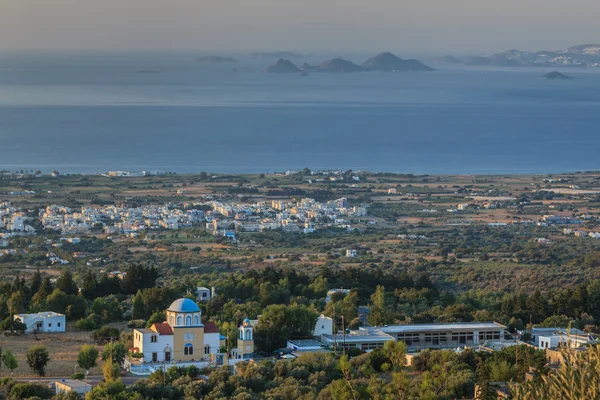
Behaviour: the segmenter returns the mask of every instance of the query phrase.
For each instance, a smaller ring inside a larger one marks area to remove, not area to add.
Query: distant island
[[[414,59],[402,59],[389,52],[383,52],[369,59],[362,64],[363,68],[370,71],[393,72],[427,71],[434,71],[434,69],[425,65]]]
[[[200,57],[196,60],[199,62],[212,63],[236,63],[239,61],[236,59],[231,57],[215,56],[202,56],[204,57]]]
[[[425,65],[418,61],[413,59],[402,59],[389,52],[383,52],[374,57],[370,58],[361,65],[358,65],[348,60],[340,58],[336,58],[325,61],[317,65],[311,65],[305,62],[299,67],[294,64],[289,60],[281,58],[274,64],[266,68],[265,71],[271,73],[286,73],[313,72],[346,73],[375,71],[386,72],[434,71],[434,69]]]
[[[290,61],[282,58],[280,58],[276,63],[266,68],[264,72],[271,73],[300,73],[303,71]]]
[[[365,71],[362,67],[348,60],[340,58],[334,58],[336,59],[327,60],[316,66],[311,66],[306,63],[303,64],[301,68],[306,71],[323,72],[334,72],[338,73],[349,72],[356,72]]]
[[[253,58],[296,58],[303,57],[303,55],[297,53],[286,51],[275,51],[273,52],[255,52],[248,54]]]
[[[595,68],[600,67],[600,44],[587,44],[571,47],[562,50],[550,51],[545,50],[534,52],[513,49],[482,56],[474,56],[459,58],[447,55],[433,60],[435,64],[464,64],[470,66],[476,66],[525,67],[572,67]]]
[[[553,71],[548,73],[541,76],[542,79],[555,80],[565,80],[574,79],[573,77],[563,74],[557,71]]]

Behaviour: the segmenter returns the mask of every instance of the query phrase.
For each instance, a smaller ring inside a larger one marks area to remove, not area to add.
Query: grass
[[[74,372],[74,368],[77,363],[77,356],[82,346],[86,344],[96,344],[91,340],[89,332],[79,331],[69,331],[70,325],[65,333],[43,333],[35,335],[29,334],[14,337],[12,336],[4,336],[0,337],[0,344],[3,351],[10,349],[16,355],[19,365],[14,372],[14,377],[32,377],[36,376],[30,370],[26,360],[26,352],[31,346],[40,344],[46,346],[50,355],[50,360],[46,369],[46,376],[50,377],[54,376],[59,377],[72,375]],[[90,374],[101,374],[101,361],[99,358],[97,367],[90,371]],[[2,368],[2,376],[10,375],[10,371]],[[103,347],[96,345],[100,352]],[[85,372],[78,368],[78,372]]]

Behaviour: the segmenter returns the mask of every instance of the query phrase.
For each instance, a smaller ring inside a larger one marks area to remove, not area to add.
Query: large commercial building
[[[383,347],[386,341],[395,340],[404,341],[410,351],[432,348],[443,348],[470,347],[482,345],[487,341],[504,339],[505,326],[494,322],[479,322],[474,323],[426,324],[392,325],[377,327],[369,327],[350,332],[346,334],[322,335],[322,343],[328,347],[356,347],[366,351]]]

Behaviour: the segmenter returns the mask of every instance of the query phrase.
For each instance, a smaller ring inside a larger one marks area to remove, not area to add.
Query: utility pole
[[[515,331],[516,353],[516,360],[515,367],[518,368],[518,345],[519,347],[518,340],[518,332],[516,328],[515,327]]]
[[[345,324],[344,317],[342,314],[342,326],[343,344],[343,352],[345,356],[346,347],[345,338]]]
[[[336,323],[335,310],[335,306],[334,304],[333,311],[333,329],[334,335],[333,333],[334,341],[334,353],[337,353],[337,336]]]

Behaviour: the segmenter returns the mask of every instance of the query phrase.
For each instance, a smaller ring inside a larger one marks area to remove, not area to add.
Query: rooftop
[[[204,333],[219,333],[219,330],[217,326],[214,322],[208,321],[207,321],[203,323],[204,327]]]
[[[56,381],[55,384],[60,384],[68,386],[72,388],[82,388],[91,387],[91,385],[82,381],[78,380],[70,379],[62,379]]]
[[[44,312],[25,314],[15,314],[15,316],[27,318],[42,317],[51,317],[64,316],[64,314],[62,314],[50,311],[46,311],[48,312]]]
[[[421,324],[399,325],[389,325],[380,327],[381,330],[386,333],[420,332],[427,331],[451,331],[474,330],[491,330],[506,329],[506,326],[500,324],[495,322],[479,322],[475,323],[460,323],[438,324]]]
[[[301,350],[305,348],[321,348],[322,344],[318,341],[310,339],[308,340],[289,340],[288,343],[288,348],[291,344],[293,346],[295,350]]]
[[[173,331],[172,327],[168,324],[164,322],[162,323],[156,323],[152,325],[152,330],[160,334],[161,335],[173,335]]]
[[[393,337],[383,332],[381,329],[377,328],[367,327],[369,328],[359,328],[359,330],[351,331],[347,335],[340,334],[330,335],[332,334],[322,335],[323,339],[328,342],[333,342],[334,340],[341,344],[343,342],[349,343],[364,342],[379,342],[393,340],[395,339]]]
[[[201,310],[198,306],[193,300],[186,298],[180,298],[182,299],[175,300],[169,307],[167,311],[187,313],[195,312],[199,312]]]

